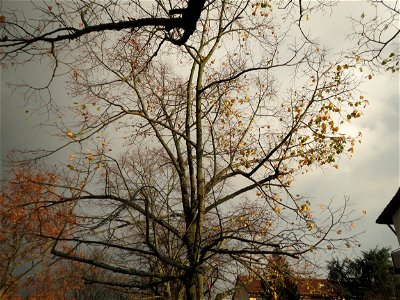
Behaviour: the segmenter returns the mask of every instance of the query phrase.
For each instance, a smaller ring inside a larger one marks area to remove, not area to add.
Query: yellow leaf
[[[212,229],[214,231],[220,231],[220,230],[219,226],[213,226]]]
[[[315,226],[314,222],[310,221],[307,221],[306,225],[309,231],[311,231]]]
[[[72,171],[76,169],[75,166],[68,164],[67,166],[71,171],[72,169]]]
[[[76,135],[71,131],[67,131],[66,134],[67,136],[73,139],[76,139]]]
[[[281,208],[277,205],[275,205],[274,210],[277,214],[280,214],[282,209],[283,208]]]
[[[307,204],[303,204],[302,206],[301,204],[300,211],[303,212],[308,211],[309,210],[309,206],[308,208]]]

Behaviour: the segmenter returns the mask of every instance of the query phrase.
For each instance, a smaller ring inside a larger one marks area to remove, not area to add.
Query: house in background
[[[327,279],[307,278],[297,278],[293,281],[295,281],[300,295],[300,299],[307,300],[317,300],[336,299],[337,294],[336,294],[332,285]],[[260,279],[252,278],[243,275],[238,277],[236,283],[236,290],[231,300],[263,300],[264,290]]]
[[[381,224],[385,224],[395,233],[400,245],[400,187],[397,192],[393,198],[385,208],[377,219],[375,223]],[[400,273],[400,248],[391,253],[392,258],[396,273]],[[392,226],[392,225],[394,225],[394,230]]]
[[[337,299],[337,294],[332,284],[327,279],[307,278],[300,278],[296,280],[297,287],[300,295],[300,299],[308,300],[331,299]]]
[[[249,276],[240,275],[237,279],[236,284],[236,288],[232,298],[232,300],[258,300],[262,299],[263,289],[262,285],[261,280],[249,277]]]

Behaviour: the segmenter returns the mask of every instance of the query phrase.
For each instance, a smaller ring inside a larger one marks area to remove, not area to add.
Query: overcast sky
[[[355,251],[367,250],[376,246],[389,246],[393,249],[399,248],[396,237],[387,226],[375,224],[375,220],[394,195],[399,187],[399,77],[388,73],[377,76],[362,87],[370,104],[363,117],[354,122],[351,129],[363,133],[362,143],[357,146],[353,158],[349,160],[345,158],[341,159],[339,169],[329,168],[312,172],[296,178],[295,190],[307,195],[316,202],[325,202],[332,199],[339,203],[347,196],[354,205],[355,217],[361,216],[364,209],[368,212],[357,224],[356,230],[365,232],[360,238],[362,247]],[[11,95],[11,90],[3,83],[7,79],[3,71],[1,82],[1,97],[0,116],[1,142],[0,146],[2,159],[12,148],[33,148],[57,142],[50,137],[45,129],[32,126],[39,123],[38,118],[26,113],[22,96],[17,93]],[[353,15],[358,16],[369,9],[364,2],[357,1],[342,1],[339,8],[334,15],[321,17],[311,16],[310,25],[321,36],[321,40],[329,46],[339,48],[342,44],[344,49],[349,42],[345,40],[346,34],[351,29],[350,22],[346,17]],[[33,76],[37,76],[37,70],[31,71]],[[8,77],[18,75],[7,73]]]
[[[355,230],[366,231],[360,238],[362,247],[355,251],[367,250],[376,246],[389,246],[393,249],[400,248],[396,237],[386,225],[379,225],[375,223],[376,219],[398,190],[399,186],[399,104],[400,100],[399,89],[399,74],[393,75],[389,73],[379,75],[361,87],[370,103],[363,116],[352,124],[351,130],[363,132],[362,144],[357,145],[353,159],[341,159],[338,170],[333,168],[321,170],[317,170],[311,174],[298,178],[295,188],[311,197],[316,201],[330,199],[337,201],[343,201],[344,197],[349,197],[351,203],[354,203],[355,216],[361,216],[364,209],[367,213],[357,224]],[[341,1],[339,7],[331,17],[324,16],[316,17],[313,21],[321,32],[321,41],[331,47],[343,45],[343,49],[351,42],[346,39],[346,32],[351,31],[350,15],[357,17],[369,13],[369,6],[360,1]]]

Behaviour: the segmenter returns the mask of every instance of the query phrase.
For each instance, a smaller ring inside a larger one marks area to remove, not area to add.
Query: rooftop
[[[400,206],[400,187],[397,192],[393,198],[388,204],[377,219],[375,223],[382,224],[393,224],[392,217],[393,215],[397,210]]]
[[[294,281],[296,282],[299,293],[302,297],[306,296],[311,298],[316,297],[322,298],[327,297],[331,297],[335,295],[335,293],[331,283],[327,279],[311,278],[295,278]],[[262,294],[264,290],[262,286],[261,280],[256,278],[252,278],[248,276],[240,275],[237,280],[237,284],[243,286],[248,293],[253,296],[257,296]]]

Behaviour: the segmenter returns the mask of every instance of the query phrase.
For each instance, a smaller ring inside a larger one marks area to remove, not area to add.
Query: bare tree
[[[59,166],[59,177],[65,180],[56,186],[59,198],[55,204],[68,202],[74,204],[77,221],[75,235],[64,237],[62,229],[54,239],[52,253],[57,256],[90,265],[121,275],[118,280],[86,278],[92,282],[112,285],[169,299],[200,299],[216,297],[225,290],[225,285],[243,270],[256,273],[267,266],[269,255],[274,254],[297,258],[318,249],[349,248],[358,245],[352,237],[343,234],[351,225],[346,206],[339,208],[331,203],[315,203],[291,192],[291,184],[296,176],[317,167],[328,165],[337,167],[340,156],[351,155],[360,136],[352,137],[342,132],[343,125],[359,117],[368,102],[358,91],[357,67],[341,55],[334,58],[300,29],[303,16],[325,4],[304,6],[301,1],[275,4],[268,1],[253,4],[239,1],[203,1],[198,22],[187,26],[177,25],[185,33],[170,31],[178,18],[163,17],[163,24],[150,23],[181,5],[158,3],[152,10],[132,1],[134,9],[122,5],[92,3],[56,4],[41,11],[52,17],[29,38],[20,41],[29,24],[6,16],[1,22],[8,38],[1,42],[12,50],[5,52],[4,61],[25,62],[38,55],[52,58],[54,72],[51,79],[58,77],[57,67],[63,63],[63,72],[67,72],[69,93],[75,100],[64,112],[73,118],[53,120],[66,142],[57,149],[35,152],[35,158],[45,158],[62,149],[71,151],[67,161]],[[51,115],[62,117],[63,111],[50,96],[46,105]],[[116,31],[95,30],[103,20]],[[70,29],[80,13],[82,29]],[[132,30],[136,23],[147,18],[153,20]],[[41,88],[30,88],[42,101]],[[40,42],[50,42],[50,51],[45,51]],[[115,28],[122,21],[127,27]],[[64,252],[63,245],[74,250]],[[76,43],[67,43],[76,36]]]
[[[128,4],[118,1],[107,4],[103,4],[92,1],[78,1],[65,5],[58,1],[44,6],[34,4],[36,9],[41,12],[45,18],[37,20],[27,20],[16,11],[9,11],[7,15],[1,15],[2,32],[1,43],[2,48],[11,50],[5,52],[5,55],[18,51],[24,51],[31,49],[31,45],[41,42],[52,44],[57,42],[74,40],[93,32],[116,31],[127,29],[134,31],[138,29],[150,27],[166,33],[166,39],[172,43],[178,45],[184,45],[196,29],[196,24],[205,6],[206,0],[190,0],[178,2],[173,8],[167,9],[165,4],[161,1],[154,1],[152,7],[148,7],[139,1],[134,1]],[[131,18],[127,7],[133,7],[136,14]],[[180,34],[177,38],[168,33],[173,30],[178,30]],[[117,9],[122,13],[119,19],[115,19]],[[2,3],[7,8],[7,0]]]
[[[399,38],[400,30],[399,25],[400,7],[398,1],[381,1],[370,2],[374,9],[373,13],[363,13],[359,16],[352,18],[354,26],[354,33],[350,36],[357,41],[357,46],[354,50],[355,58],[357,62],[361,60],[374,70],[378,69],[383,69],[387,71],[396,72],[400,71],[399,60],[400,55],[399,50]]]

